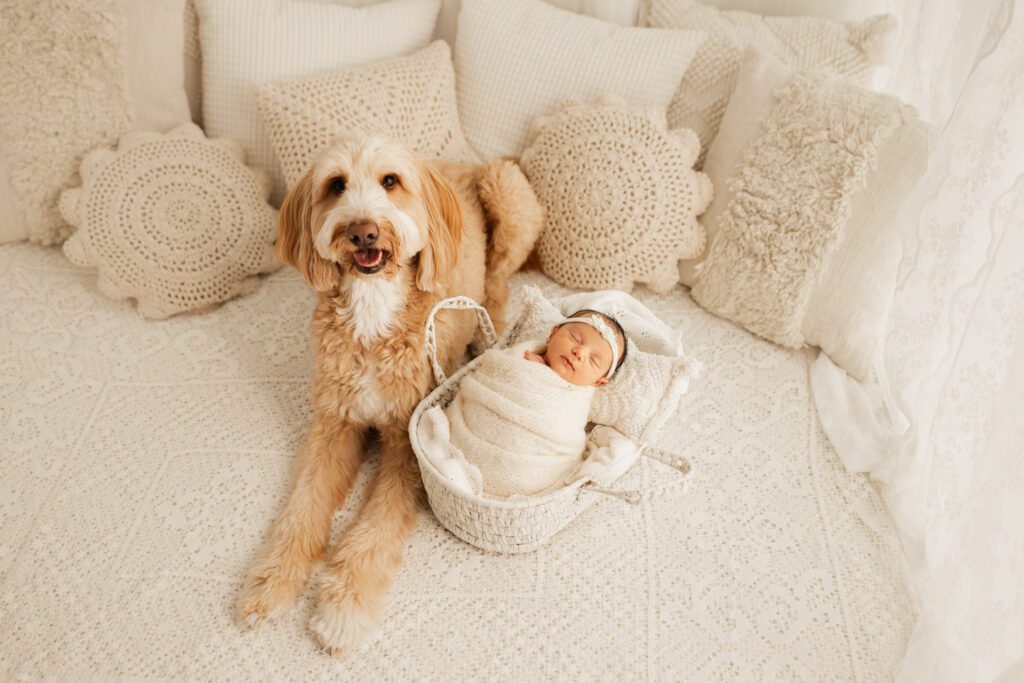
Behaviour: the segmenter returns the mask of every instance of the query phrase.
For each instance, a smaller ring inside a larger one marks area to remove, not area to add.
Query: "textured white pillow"
[[[523,341],[546,338],[553,326],[563,320],[565,316],[583,308],[618,314],[616,318],[625,329],[629,338],[626,356],[610,383],[598,388],[594,395],[589,416],[591,422],[610,426],[640,445],[654,445],[666,420],[675,413],[680,399],[688,390],[690,381],[699,376],[701,363],[683,353],[681,342],[671,340],[676,334],[654,334],[655,338],[639,339],[650,351],[641,350],[634,339],[635,334],[629,318],[637,317],[636,329],[650,333],[654,330],[668,327],[656,319],[652,322],[643,318],[654,316],[637,301],[636,308],[642,309],[646,316],[610,310],[604,304],[609,300],[601,292],[572,295],[550,301],[536,288],[527,286],[523,291],[523,309],[508,330],[501,344],[508,347]]]
[[[98,289],[112,299],[136,298],[140,314],[149,318],[164,318],[179,312],[205,308],[258,287],[257,273],[271,272],[282,265],[274,256],[273,245],[276,234],[276,212],[266,201],[270,183],[262,172],[255,173],[243,163],[240,145],[228,139],[209,141],[195,124],[186,124],[167,133],[131,132],[122,137],[117,150],[97,149],[82,161],[83,186],[62,192],[59,205],[62,215],[79,229],[64,244],[65,254],[76,264],[98,268]]]
[[[520,153],[526,142],[530,122],[540,115],[549,113],[564,99],[590,100],[606,95],[622,97],[628,101],[667,105],[700,44],[701,36],[698,32],[626,28],[556,8],[538,0],[463,0],[455,49],[455,62],[460,113],[465,134],[472,147],[486,160]]]
[[[190,122],[191,118],[184,85],[185,63],[183,57],[185,0],[122,0],[126,19],[125,27],[128,83],[134,106],[132,129],[164,132],[179,125]]]
[[[705,248],[705,230],[696,218],[708,207],[712,197],[712,184],[706,175],[691,169],[700,149],[696,135],[690,129],[667,130],[664,108],[602,99],[597,105],[570,101],[560,105],[556,113],[535,120],[530,143],[519,162],[545,210],[545,226],[537,246],[543,272],[553,279],[572,288],[632,290],[634,283],[643,283],[662,293],[678,283],[678,259],[699,256]]]
[[[0,235],[9,240],[29,238],[36,243],[53,244],[62,242],[72,231],[57,212],[58,192],[77,182],[79,162],[89,150],[114,142],[131,124],[131,98],[128,92],[124,45],[124,14],[121,0],[98,0],[88,3],[69,3],[63,0],[40,0],[32,2],[0,2],[0,24],[3,28],[3,46],[0,50],[0,153],[8,181],[0,193],[12,199]]]
[[[669,106],[668,119],[670,127],[687,127],[696,130],[705,153],[715,136],[735,81],[745,47],[752,46],[770,54],[783,63],[798,68],[828,67],[861,85],[871,85],[872,67],[886,64],[896,38],[897,22],[892,15],[879,15],[860,22],[841,22],[814,17],[772,17],[741,11],[723,11],[692,0],[647,0],[641,11],[641,24],[653,27],[698,30],[706,33],[706,37]],[[703,153],[696,166],[702,168],[704,158]]]
[[[927,166],[929,129],[911,110],[887,95],[870,92],[833,78],[821,87],[837,110],[847,109],[857,121],[875,117],[880,121],[902,120],[893,131],[886,124],[868,126],[849,136],[841,156],[836,148],[826,156],[772,156],[766,175],[792,179],[769,198],[756,190],[756,203],[746,202],[734,209],[738,176],[750,181],[752,147],[762,141],[766,121],[775,113],[781,92],[798,74],[765,54],[748,49],[719,132],[708,153],[705,169],[719,190],[703,219],[715,260],[706,252],[701,259],[681,262],[680,280],[693,287],[694,298],[712,311],[736,321],[763,336],[788,346],[812,345],[821,347],[836,363],[862,382],[870,379],[879,356],[900,257],[902,204]],[[810,151],[825,135],[840,136],[846,124],[838,116],[831,121],[833,132],[823,127],[805,135],[803,148]],[[781,296],[762,279],[765,262],[792,278]],[[840,184],[851,181],[849,170],[858,164],[856,153],[877,144],[860,179],[844,189]],[[798,178],[797,170],[816,169],[815,180],[835,179],[823,192]],[[800,134],[802,122],[797,115],[774,123],[791,136]],[[785,222],[761,222],[769,211],[790,206]],[[836,222],[802,219],[839,208]],[[805,250],[800,263],[791,260],[798,250]],[[728,250],[715,243],[723,238],[731,243]]]
[[[457,161],[476,161],[462,134],[459,122],[450,49],[444,41],[437,41],[429,47],[412,55],[305,79],[264,84],[258,90],[259,109],[289,188],[306,172],[315,153],[342,131],[352,128],[378,132],[400,141],[422,156]]]
[[[257,110],[255,89],[259,83],[297,77],[403,55],[426,47],[432,35],[441,0],[394,0],[361,8],[300,0],[196,0],[202,55],[203,126],[211,137],[228,137],[242,141],[251,164],[272,174],[274,182],[273,200],[277,202],[284,197],[285,184]]]

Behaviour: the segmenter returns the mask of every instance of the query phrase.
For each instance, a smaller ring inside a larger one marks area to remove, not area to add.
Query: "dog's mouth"
[[[377,273],[385,267],[388,259],[388,252],[380,249],[370,248],[356,250],[353,254],[356,270],[361,273],[366,275]]]

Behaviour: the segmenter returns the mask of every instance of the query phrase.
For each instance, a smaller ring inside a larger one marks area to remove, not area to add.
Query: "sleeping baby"
[[[446,409],[435,407],[424,413],[426,433],[421,433],[425,452],[449,480],[472,492],[501,498],[516,494],[527,495],[543,493],[560,486],[582,461],[587,439],[585,429],[594,391],[609,382],[624,360],[627,338],[615,319],[595,311],[581,309],[553,327],[547,339],[524,342],[507,349],[490,349],[482,356],[479,365],[462,379],[457,394]]]

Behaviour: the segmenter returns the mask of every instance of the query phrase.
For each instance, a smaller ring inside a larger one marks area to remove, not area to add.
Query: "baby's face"
[[[545,354],[545,362],[566,381],[578,385],[600,385],[607,384],[606,376],[611,366],[613,355],[612,348],[597,329],[585,323],[568,322],[557,327],[549,338],[547,350]]]

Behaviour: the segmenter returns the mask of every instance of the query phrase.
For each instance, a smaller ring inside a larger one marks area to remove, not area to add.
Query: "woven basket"
[[[438,386],[419,403],[410,420],[409,431],[411,443],[419,464],[430,506],[441,524],[459,538],[482,549],[503,553],[520,553],[536,550],[598,500],[598,494],[613,496],[634,505],[653,492],[627,491],[602,488],[586,477],[548,494],[506,500],[475,496],[458,489],[439,473],[429,458],[425,456],[418,439],[418,426],[424,412],[435,406],[446,407],[455,397],[462,378],[480,363],[481,357],[477,357],[450,377],[446,376],[437,360],[434,321],[436,313],[443,309],[474,310],[487,344],[494,347],[497,336],[486,310],[469,297],[456,297],[440,301],[431,312],[426,323],[426,344]],[[684,475],[690,474],[690,464],[685,458],[648,447],[643,447],[640,454],[673,466]],[[518,321],[510,323],[511,330]]]

